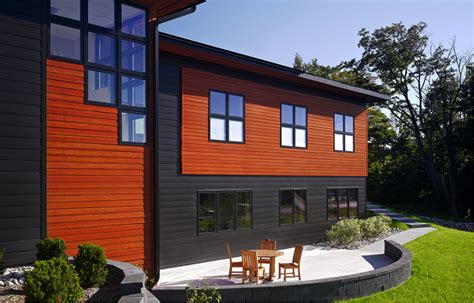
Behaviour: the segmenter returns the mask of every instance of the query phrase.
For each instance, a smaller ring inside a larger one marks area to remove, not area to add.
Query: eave
[[[175,54],[221,65],[236,69],[259,74],[287,81],[314,88],[339,94],[351,97],[366,103],[378,103],[390,100],[390,96],[384,95],[376,92],[345,84],[335,81],[311,75],[289,67],[256,58],[223,49],[164,33],[160,33],[160,51],[163,51]]]

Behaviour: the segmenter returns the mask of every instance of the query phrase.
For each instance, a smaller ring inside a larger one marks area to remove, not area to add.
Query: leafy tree
[[[425,23],[421,22],[408,28],[400,23],[378,29],[371,33],[364,28],[358,33],[361,37],[359,45],[364,50],[359,64],[367,73],[380,80],[392,96],[391,101],[386,103],[386,107],[398,121],[402,125],[407,129],[416,142],[416,155],[439,198],[445,203],[452,214],[457,216],[465,212],[461,200],[457,198],[457,185],[462,165],[456,139],[457,124],[462,123],[465,117],[460,107],[461,101],[461,94],[466,83],[466,70],[472,62],[472,55],[461,56],[457,53],[454,42],[449,48],[439,46],[433,49],[428,49],[428,37],[424,32],[426,27]]]
[[[472,199],[473,148],[472,144],[474,76],[472,54],[460,55],[456,49],[454,42],[447,48],[442,45],[435,47],[429,47],[429,39],[425,32],[426,24],[421,22],[408,28],[399,23],[377,29],[371,33],[364,28],[359,32],[360,38],[359,45],[363,50],[362,59],[356,60],[344,61],[334,67],[320,65],[316,58],[305,64],[302,57],[296,54],[294,64],[295,68],[314,75],[391,95],[391,101],[380,105],[390,112],[392,121],[377,109],[369,109],[369,196],[391,200],[393,196],[400,200],[422,201],[437,200],[444,204],[454,216],[465,215]]]

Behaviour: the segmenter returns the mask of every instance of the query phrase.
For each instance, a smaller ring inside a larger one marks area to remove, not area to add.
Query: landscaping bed
[[[407,226],[400,222],[393,220],[386,216],[382,215],[375,215],[371,214],[367,219],[343,219],[332,226],[326,233],[328,239],[312,244],[315,246],[328,248],[349,249],[357,249],[386,238],[409,228]]]

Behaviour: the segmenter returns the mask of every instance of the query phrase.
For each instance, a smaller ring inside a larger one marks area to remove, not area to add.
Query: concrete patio
[[[384,241],[382,240],[356,250],[334,249],[328,249],[309,245],[305,245],[302,259],[301,272],[302,280],[305,281],[335,277],[348,275],[370,271],[390,264],[394,261],[384,254]],[[237,275],[228,280],[229,259],[223,259],[214,261],[172,268],[161,270],[161,276],[157,287],[163,289],[170,287],[200,286],[209,285],[218,286],[240,284],[242,279]],[[396,242],[402,245],[436,229],[428,227],[412,229],[398,233],[387,238]],[[290,262],[293,254],[293,248],[289,249],[283,249],[284,256],[277,258],[276,262]],[[273,282],[265,282],[269,283],[282,282],[277,276]],[[297,278],[289,278],[286,282],[297,281]],[[249,247],[249,249],[253,249],[257,247]],[[275,272],[278,272],[278,264]],[[234,258],[235,261],[241,258]],[[232,253],[237,256],[237,252]]]

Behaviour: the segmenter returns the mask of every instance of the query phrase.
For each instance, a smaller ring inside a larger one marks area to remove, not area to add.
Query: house
[[[294,69],[166,34],[158,34],[156,29],[159,23],[193,12],[201,0],[137,0],[132,2],[116,0],[36,0],[8,1],[0,9],[0,246],[6,249],[7,264],[20,264],[34,261],[36,240],[46,237],[61,237],[67,242],[69,254],[75,254],[78,243],[91,242],[103,246],[109,258],[140,264],[148,271],[159,275],[159,269],[225,257],[224,243],[229,242],[236,249],[255,247],[259,240],[266,238],[276,239],[280,248],[323,238],[326,229],[338,219],[363,216],[365,212],[368,151],[367,105],[387,100],[388,96],[302,73]]]

